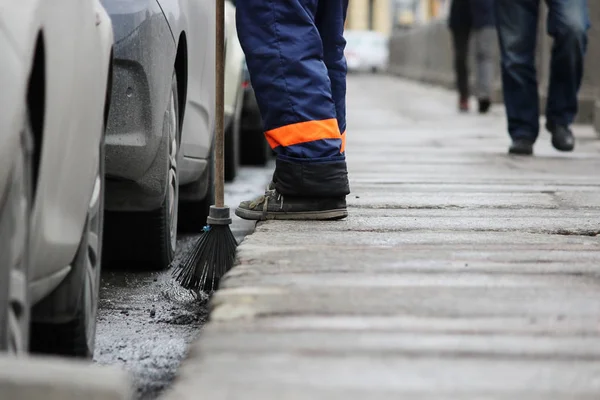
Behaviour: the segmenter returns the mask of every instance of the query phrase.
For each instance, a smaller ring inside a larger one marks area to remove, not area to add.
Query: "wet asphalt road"
[[[96,342],[95,361],[102,364],[120,365],[130,371],[137,387],[138,398],[146,400],[156,398],[168,386],[175,376],[178,367],[186,353],[188,345],[198,334],[207,317],[207,296],[197,297],[180,287],[171,277],[170,270],[159,272],[119,272],[106,268],[102,278]],[[226,204],[233,210],[240,201],[262,193],[273,172],[271,168],[242,168],[236,180],[226,186]],[[239,242],[254,229],[254,222],[244,221],[233,215],[232,231]],[[186,236],[179,239],[176,259],[183,257],[192,245],[196,236]]]

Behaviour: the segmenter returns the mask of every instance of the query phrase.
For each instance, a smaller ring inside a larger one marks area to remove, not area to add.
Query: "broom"
[[[224,0],[216,0],[216,92],[215,96],[216,106],[216,133],[214,150],[215,170],[215,205],[211,205],[207,221],[207,225],[203,228],[203,232],[196,242],[192,250],[176,267],[173,272],[173,276],[182,287],[196,292],[203,291],[209,293],[217,289],[220,278],[233,267],[236,248],[238,244],[229,227],[232,221],[230,217],[230,209],[224,205],[224,4]]]

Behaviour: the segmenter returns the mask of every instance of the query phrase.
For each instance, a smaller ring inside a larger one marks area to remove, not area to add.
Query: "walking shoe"
[[[533,155],[533,143],[529,141],[521,139],[516,139],[518,140],[514,140],[509,148],[509,154],[520,155]]]
[[[459,99],[459,111],[464,113],[469,111],[469,103],[468,99]]]
[[[348,216],[345,197],[324,198],[308,197],[300,197],[284,196],[275,190],[267,190],[264,195],[260,196],[253,200],[241,202],[235,213],[238,216],[243,219],[260,221],[267,220],[333,220],[342,219]]]
[[[478,111],[480,112],[478,113],[484,114],[488,112],[490,108],[491,104],[491,103],[490,99],[486,98],[481,98],[478,103],[479,107]]]
[[[552,144],[554,148],[560,151],[570,151],[574,150],[575,140],[571,130],[566,126],[555,124],[547,121],[546,125],[546,129],[551,133],[552,137]]]

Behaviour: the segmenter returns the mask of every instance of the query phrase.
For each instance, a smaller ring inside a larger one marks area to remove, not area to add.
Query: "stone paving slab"
[[[406,251],[386,249],[372,250],[366,256],[364,249],[345,249],[343,254],[326,256],[311,253],[309,246],[303,249],[293,248],[284,249],[267,253],[246,247],[240,255],[241,264],[235,271],[231,271],[226,278],[284,274],[307,274],[322,273],[323,269],[317,262],[329,262],[333,265],[325,271],[332,273],[344,273],[359,272],[383,274],[388,273],[408,273],[412,272],[429,273],[479,273],[492,275],[509,274],[532,275],[536,274],[549,275],[580,275],[587,274],[593,276],[598,275],[597,266],[596,251],[568,251],[564,250],[547,252],[521,250],[518,257],[504,250],[495,251],[475,252],[469,249],[461,250],[437,251],[427,258],[427,251],[417,250]],[[304,250],[306,255],[300,259],[294,257],[299,250]]]
[[[600,235],[600,229],[598,222],[600,214],[593,210],[586,213],[580,212],[578,217],[566,211],[569,217],[558,216],[562,210],[555,208],[550,210],[555,211],[554,215],[547,213],[533,217],[525,217],[522,212],[531,207],[519,207],[520,215],[514,216],[509,213],[514,209],[493,211],[506,211],[502,213],[492,213],[487,209],[483,212],[476,212],[472,209],[446,210],[457,206],[444,206],[440,204],[437,209],[421,209],[411,205],[410,214],[401,208],[389,206],[363,210],[350,210],[352,218],[337,224],[302,222],[298,223],[288,222],[282,222],[288,229],[297,229],[320,232],[325,231],[392,231],[396,232],[401,231],[430,230],[435,229],[442,231],[482,231],[496,232],[517,231],[531,233],[544,233],[558,235]],[[261,226],[260,232],[271,232],[271,225],[275,229],[279,229],[279,222],[273,225],[267,224]]]
[[[246,330],[228,333],[220,329],[204,331],[204,339],[205,353],[258,354],[310,354],[314,353],[318,356],[326,355],[373,355],[377,357],[428,357],[442,356],[447,357],[500,357],[504,359],[531,359],[600,361],[600,337],[551,337],[536,335],[513,334],[509,335],[495,335],[461,332],[456,334],[421,332],[359,332],[337,331],[334,336],[330,331],[307,330],[281,331],[275,333],[267,330],[251,331]],[[267,334],[269,341],[264,340]]]
[[[290,316],[271,316],[258,319],[247,320],[242,324],[235,320],[229,321],[214,321],[203,331],[213,340],[218,335],[226,336],[231,333],[294,333],[301,332],[360,333],[389,333],[400,334],[405,333],[461,335],[483,335],[495,339],[501,339],[500,333],[511,337],[572,338],[589,338],[594,341],[598,336],[598,327],[590,324],[588,319],[579,317],[560,318],[554,317],[534,318],[521,316],[503,317],[483,317],[473,318],[400,316],[326,316],[305,314]],[[202,351],[211,351],[212,347]]]
[[[53,357],[30,357],[16,358],[3,354],[0,358],[0,400],[129,400],[133,399],[134,392],[132,382],[128,374],[119,368],[93,365],[87,362]]]
[[[435,184],[427,183],[388,182],[372,183],[363,181],[359,182],[353,180],[352,194],[348,199],[351,203],[353,198],[371,190],[383,190],[396,192],[398,196],[402,196],[404,192],[413,193],[426,193],[439,192],[450,193],[454,192],[461,193],[496,193],[500,192],[521,193],[541,193],[552,194],[558,192],[568,193],[575,192],[578,194],[582,192],[597,192],[597,184],[554,184],[524,183],[520,184],[516,183],[498,183],[494,182],[480,183],[451,183],[435,182]]]
[[[533,233],[521,233],[517,236],[512,232],[503,232],[483,231],[483,232],[443,230],[427,231],[391,231],[381,230],[376,227],[359,230],[348,230],[342,234],[338,231],[326,230],[320,231],[315,227],[304,228],[299,225],[293,235],[281,235],[278,239],[278,245],[274,250],[282,246],[304,246],[308,245],[315,249],[325,249],[330,248],[336,251],[343,251],[346,246],[363,246],[364,251],[376,247],[394,247],[401,246],[408,251],[418,245],[424,250],[433,250],[445,248],[495,249],[502,248],[507,251],[511,251],[535,247],[541,250],[548,250],[553,249],[560,245],[573,245],[573,248],[584,250],[591,247],[597,249],[598,243],[598,238],[585,235],[553,235]],[[265,241],[271,239],[275,231],[266,227],[261,227],[261,231],[256,233],[251,240],[255,243],[263,239],[263,246]]]
[[[493,173],[487,174],[483,172],[466,176],[461,176],[454,174],[450,176],[441,177],[436,175],[421,175],[414,173],[404,175],[392,174],[388,175],[375,172],[364,173],[351,171],[352,179],[352,183],[361,183],[395,184],[399,183],[410,184],[421,184],[426,183],[434,185],[443,184],[484,184],[489,183],[491,186],[513,184],[528,185],[533,183],[537,184],[556,185],[559,181],[563,184],[582,185],[597,185],[598,181],[598,177],[586,176],[580,176],[558,177],[554,175],[537,175],[531,174],[527,177],[517,174]]]
[[[542,133],[533,158],[510,157],[505,154],[508,143],[502,109],[495,106],[488,116],[456,114],[454,93],[387,77],[359,76],[349,79],[347,153],[352,192],[348,199],[350,218],[335,222],[264,221],[238,248],[237,266],[222,280],[221,288],[210,301],[210,320],[180,371],[180,376],[165,399],[363,399],[597,399],[600,392],[600,142],[589,127],[576,127],[577,151],[561,154],[550,147],[548,134]]]
[[[349,201],[350,206],[365,208],[401,209],[420,208],[507,208],[511,209],[536,208],[558,208],[559,205],[551,194],[541,193],[438,193],[434,195],[427,193],[422,194],[416,193],[410,194],[406,193],[401,196],[384,191],[376,192],[371,191],[361,194],[359,198],[354,198]],[[591,205],[583,199],[577,198],[571,200],[579,202],[580,206]]]
[[[332,393],[349,398],[383,398],[490,399],[501,398],[524,399],[593,399],[600,390],[600,362],[592,361],[504,360],[496,358],[420,357],[377,357],[357,355],[339,356],[313,354],[297,355],[275,354],[247,354],[223,353],[209,355],[205,362],[210,361],[210,368],[189,368],[183,376],[196,381],[194,385],[188,382],[171,393],[172,399],[199,398],[188,394],[199,386],[207,387],[201,392],[210,398],[295,399],[331,399]]]
[[[212,318],[219,320],[243,319],[277,315],[374,315],[385,316],[402,315],[463,318],[524,316],[531,317],[587,317],[597,326],[600,321],[597,317],[600,312],[600,291],[597,286],[583,290],[579,284],[568,287],[555,287],[525,286],[501,287],[497,285],[488,287],[474,287],[449,281],[438,285],[409,287],[404,285],[388,286],[339,287],[323,286],[304,286],[297,288],[277,286],[251,286],[223,289],[213,300]]]

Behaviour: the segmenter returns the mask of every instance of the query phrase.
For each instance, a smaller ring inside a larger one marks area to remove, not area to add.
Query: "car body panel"
[[[99,160],[98,150],[103,133],[104,106],[109,67],[111,37],[102,39],[96,26],[95,14],[86,9],[92,2],[59,0],[50,6],[45,1],[47,16],[44,27],[46,37],[47,97],[44,141],[39,179],[32,222],[33,280],[38,279],[63,267],[71,262],[81,238]],[[74,26],[65,23],[65,9],[74,6],[72,17]],[[73,35],[73,28],[78,34],[77,39],[70,42],[63,39]]]
[[[25,90],[26,75],[28,71],[23,69],[23,63],[22,56],[16,50],[11,38],[6,31],[2,29],[2,22],[0,19],[0,54],[2,54],[2,63],[0,77],[0,88],[2,88],[2,94],[0,97],[0,109],[3,111],[0,114],[0,210],[3,196],[2,195],[7,189],[10,173],[14,159],[13,155],[17,153],[20,143],[20,131],[24,116]],[[21,101],[14,101],[20,97]]]
[[[163,134],[163,120],[170,93],[171,79],[176,48],[172,33],[161,8],[155,0],[133,0],[130,4],[119,0],[103,0],[103,4],[110,14],[115,36],[112,105],[108,121],[106,139],[106,179],[105,209],[110,210],[142,210],[158,208],[162,202],[166,191],[166,180],[158,178],[167,174],[168,162],[164,149],[166,143]]]
[[[186,0],[184,2],[189,20],[186,28],[188,48],[188,87],[184,121],[182,128],[182,150],[185,157],[205,160],[209,158],[214,136],[215,100],[215,14],[216,10],[215,1],[209,0]],[[191,183],[190,177],[183,173],[180,177],[180,184]],[[195,171],[200,174],[205,171]],[[191,161],[192,164],[199,164]]]
[[[187,77],[177,79],[183,84],[187,80],[184,105],[180,105],[180,110],[184,115],[181,138],[181,150],[179,164],[180,184],[185,184],[202,175],[207,163],[189,162],[183,158],[207,159],[212,140],[214,104],[214,72],[206,68],[207,56],[215,57],[207,48],[214,39],[214,2],[207,0],[102,0],[113,21],[115,36],[115,65],[113,95],[116,106],[111,108],[107,138],[106,165],[107,187],[105,209],[116,211],[147,211],[159,208],[166,192],[166,179],[168,164],[165,148],[167,142],[163,135],[163,121],[171,90],[171,82],[178,46],[186,46],[187,62]],[[189,24],[188,19],[195,23]]]
[[[7,90],[15,93],[15,105],[10,111],[11,122],[5,123],[6,109],[1,110],[1,127],[23,124],[25,109],[24,100],[38,34],[42,34],[45,50],[45,110],[43,139],[37,188],[32,212],[30,254],[31,279],[46,288],[36,295],[34,300],[40,299],[53,289],[54,284],[45,286],[42,281],[68,268],[78,248],[84,226],[98,164],[100,143],[102,139],[104,110],[111,49],[113,40],[110,20],[95,0],[56,0],[50,3],[42,0],[24,0],[17,2],[2,0],[0,4],[1,30],[11,41],[19,63],[18,72],[11,76],[14,86]],[[3,95],[7,93],[3,84]],[[2,69],[6,65],[3,58]]]
[[[243,87],[242,88],[243,72],[244,54],[238,39],[236,24],[235,7],[230,1],[225,1],[225,36],[226,34],[225,64],[224,111],[225,124],[226,128],[236,114],[237,108],[242,106],[241,102]]]

